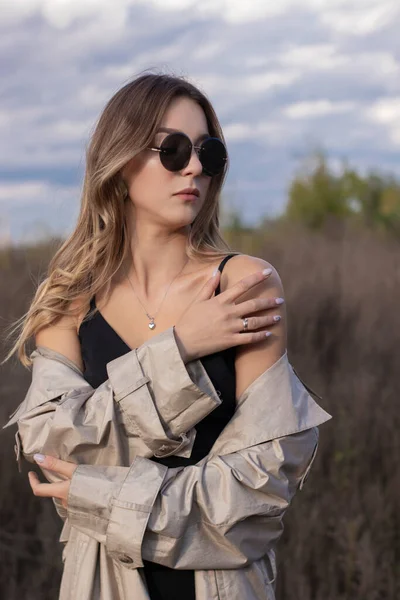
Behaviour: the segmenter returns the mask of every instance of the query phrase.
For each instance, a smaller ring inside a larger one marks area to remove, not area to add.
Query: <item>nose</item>
[[[182,168],[182,173],[192,173],[201,175],[200,174],[202,173],[203,167],[198,156],[198,152],[193,146],[190,159],[188,164],[183,170]]]

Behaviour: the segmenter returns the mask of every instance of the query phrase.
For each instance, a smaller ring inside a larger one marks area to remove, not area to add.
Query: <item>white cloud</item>
[[[387,98],[381,99],[376,102],[370,106],[370,108],[366,110],[366,115],[379,122],[387,124],[392,124],[395,122],[400,122],[400,96],[393,98]]]
[[[291,13],[296,10],[307,11],[319,17],[323,23],[340,33],[351,35],[363,35],[380,29],[399,15],[400,8],[396,0],[281,0],[277,2],[268,2],[263,0],[202,0],[139,0],[77,0],[3,0],[0,5],[3,23],[19,22],[34,14],[41,14],[51,26],[61,29],[68,27],[78,19],[91,17],[98,18],[105,14],[112,21],[116,20],[121,25],[127,22],[129,11],[140,5],[170,13],[183,13],[199,18],[217,17],[232,25],[254,22]]]
[[[353,0],[353,2],[339,3],[338,8],[326,11],[321,13],[321,22],[329,26],[337,32],[351,36],[360,36],[381,30],[384,26],[388,24],[399,15],[400,10],[397,0],[383,0],[378,3],[374,0],[363,0],[363,2]]]
[[[212,59],[220,53],[223,49],[224,45],[222,40],[212,40],[197,46],[194,50],[192,56],[193,60],[206,61]]]
[[[76,99],[78,103],[79,108],[84,108],[97,109],[106,103],[110,96],[110,89],[104,85],[105,86],[95,83],[91,83],[85,84],[83,83],[82,87],[77,91],[77,95]],[[111,74],[111,69],[109,69],[109,73]]]
[[[301,75],[293,70],[284,71],[272,70],[270,71],[262,71],[252,74],[248,74],[245,70],[240,76],[239,74],[229,75],[222,73],[220,75],[208,73],[197,78],[199,86],[210,96],[223,96],[223,103],[231,109],[235,106],[239,106],[244,100],[248,101],[251,98],[261,97],[265,96],[267,92],[272,93],[278,88],[290,87]]]
[[[230,123],[224,127],[224,134],[228,145],[239,141],[256,142],[260,145],[269,145],[281,146],[287,144],[290,140],[293,133],[293,126],[289,120],[278,119],[260,119],[252,123],[238,122]]]
[[[338,0],[281,0],[277,2],[268,2],[264,0],[249,0],[245,2],[241,0],[204,0],[200,3],[196,0],[145,0],[150,4],[162,10],[175,11],[188,10],[206,16],[214,15],[232,24],[241,24],[284,15],[297,10],[306,10],[319,16],[322,22],[337,32],[352,35],[361,35],[381,29],[400,12],[397,0]]]
[[[323,142],[328,151],[347,156],[355,163],[380,166],[387,160],[398,168],[395,161],[400,143],[400,52],[397,41],[400,18],[399,0],[284,0],[274,3],[263,0],[202,0],[0,0],[0,53],[8,59],[0,63],[2,90],[0,97],[0,202],[2,206],[47,206],[65,197],[65,206],[76,206],[79,191],[74,182],[64,183],[67,177],[77,181],[88,137],[104,105],[119,88],[141,71],[150,68],[187,76],[211,99],[223,125],[233,163],[227,183],[228,190],[233,179],[271,190],[276,205],[283,202],[282,192],[288,177],[288,165],[309,139]],[[258,195],[251,207],[257,212]],[[19,183],[10,183],[18,175]]]
[[[81,186],[56,184],[46,180],[36,180],[29,179],[19,182],[0,182],[0,247],[23,242],[31,242],[57,235],[66,236],[74,227],[79,208],[81,192]]]
[[[245,77],[242,84],[245,90],[250,93],[255,92],[257,93],[266,91],[277,86],[288,86],[296,81],[300,77],[300,73],[293,70],[289,71],[273,71],[264,73],[260,72],[250,76]]]
[[[283,109],[282,113],[292,119],[296,119],[313,118],[338,113],[346,112],[354,110],[358,105],[354,102],[333,102],[327,99],[322,99],[320,100],[295,103],[288,106]]]
[[[251,136],[255,129],[249,124],[245,123],[232,123],[224,126],[224,135],[227,141],[227,142],[232,141],[239,141],[243,139],[247,139]]]
[[[65,186],[53,184],[47,181],[28,180],[21,182],[0,182],[0,206],[8,205],[14,207],[37,204],[49,204],[60,203],[66,201],[76,202],[80,194],[80,190],[78,186],[69,185]]]
[[[51,125],[51,132],[52,136],[56,137],[61,138],[66,141],[74,140],[79,142],[88,136],[89,132],[89,128],[91,127],[92,123],[86,120],[84,121],[74,121],[74,120],[65,118],[59,120],[55,123]]]
[[[39,14],[47,21],[49,25],[58,29],[64,29],[73,24],[76,19],[92,17],[104,18],[105,16],[112,21],[125,22],[127,17],[127,8],[136,2],[129,0],[114,0],[111,2],[108,0],[2,0],[0,4],[2,25],[20,22],[35,14]]]
[[[400,76],[400,65],[394,54],[395,48],[392,52],[388,51],[361,50],[345,53],[333,44],[299,45],[292,44],[278,58],[280,64],[286,68],[297,69],[298,77],[303,73],[322,71],[345,74],[354,73],[360,76],[364,74],[371,78],[383,80],[388,79],[389,76],[396,77]]]
[[[36,201],[43,196],[47,190],[46,182],[34,181],[26,181],[19,183],[4,183],[0,184],[0,202],[8,201],[17,202],[23,202],[27,200],[31,201],[34,197]]]
[[[394,144],[400,146],[400,96],[396,97],[381,99],[374,103],[367,109],[365,111],[365,116],[376,123],[383,124],[387,129],[387,134]]]
[[[284,66],[294,68],[301,70],[323,70],[336,69],[348,64],[351,59],[350,55],[339,54],[338,48],[333,44],[291,44],[279,57],[279,62]]]

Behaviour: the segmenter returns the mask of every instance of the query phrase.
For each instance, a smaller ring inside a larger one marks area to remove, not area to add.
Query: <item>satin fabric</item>
[[[183,363],[172,327],[135,349],[107,364],[108,380],[95,390],[88,384],[77,366],[61,354],[39,345],[32,354],[32,381],[26,396],[4,427],[17,423],[15,452],[18,465],[22,457],[33,463],[33,453],[49,454],[79,464],[72,478],[67,510],[55,499],[55,506],[64,524],[59,540],[65,544],[63,552],[64,566],[59,598],[63,600],[150,600],[140,567],[144,558],[176,569],[195,569],[196,600],[274,600],[276,572],[275,549],[283,530],[283,517],[294,495],[304,485],[317,451],[320,425],[332,417],[314,400],[289,363],[287,353],[255,380],[238,398],[235,414],[217,439],[208,455],[194,466],[169,468],[148,459],[152,456],[190,455],[196,433],[196,424],[222,402],[200,360]],[[59,481],[59,476],[43,470],[48,481]]]

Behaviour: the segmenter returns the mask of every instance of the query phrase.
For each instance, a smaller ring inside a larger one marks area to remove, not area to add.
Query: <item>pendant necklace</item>
[[[126,274],[132,290],[143,308],[147,316],[150,321],[147,326],[152,330],[156,327],[155,318],[159,311],[169,290],[170,287],[174,281],[183,270],[189,260],[189,257],[179,272],[173,279],[169,285],[165,293],[161,303],[158,309],[154,315],[154,316],[149,315],[146,310],[135,291],[129,276],[128,272],[126,270]]]

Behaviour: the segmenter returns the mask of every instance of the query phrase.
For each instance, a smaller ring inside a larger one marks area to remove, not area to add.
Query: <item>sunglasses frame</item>
[[[189,156],[189,160],[187,164],[189,164],[192,155],[193,149],[198,150],[197,155],[201,163],[199,154],[202,148],[203,144],[211,139],[217,139],[224,147],[226,152],[226,147],[224,143],[218,138],[214,136],[210,136],[201,142],[200,146],[194,145],[187,134],[178,131],[176,132],[172,132],[167,135],[162,141],[160,146],[151,147],[147,147],[148,150],[156,151],[161,154],[166,149],[161,147],[164,142],[171,136],[179,134],[187,138],[191,145],[191,151]],[[203,166],[203,173],[204,173],[210,176],[214,176],[218,174],[222,173],[228,160],[228,156],[223,158],[225,164],[223,168],[219,173],[215,174],[210,174],[205,171]],[[168,169],[171,172],[177,172],[182,169],[179,169],[176,171],[171,171]]]

